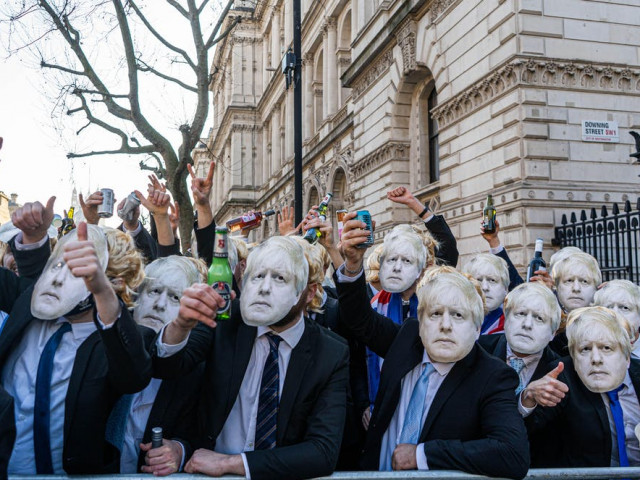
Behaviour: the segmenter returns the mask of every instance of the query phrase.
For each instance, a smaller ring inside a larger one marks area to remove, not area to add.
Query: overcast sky
[[[54,110],[54,85],[38,66],[38,57],[25,50],[7,57],[7,52],[0,49],[0,136],[5,139],[0,155],[0,190],[7,194],[18,193],[18,203],[37,200],[44,201],[52,195],[57,195],[55,211],[61,214],[70,205],[73,188],[83,193],[106,187],[112,188],[117,199],[122,199],[134,189],[145,191],[149,172],[140,170],[138,164],[145,156],[102,156],[69,160],[66,156],[69,151],[89,151],[95,149],[118,149],[119,139],[93,126],[78,136],[73,132],[85,123],[83,113],[76,114],[72,120],[68,117],[52,118]],[[194,96],[169,94],[166,85],[146,83],[143,88],[147,99],[143,106],[152,123],[177,146],[179,141],[178,125],[191,117],[194,103],[189,101]],[[170,40],[177,43],[192,36],[188,30],[182,28],[172,12],[162,11],[163,7],[151,2],[153,12],[147,10],[157,29],[166,31]],[[113,61],[120,52],[116,41],[100,43],[93,53],[95,58],[101,59],[109,75],[113,73]],[[146,40],[144,47],[160,58],[164,55],[152,41]],[[211,119],[204,128],[204,135],[211,125]],[[114,215],[111,223],[116,225],[119,219]],[[119,92],[127,92],[126,85],[122,85]],[[6,42],[6,35],[0,34],[0,39]],[[169,70],[181,67],[169,64]],[[208,33],[210,22],[203,27]],[[134,29],[134,35],[139,35],[140,29]],[[48,44],[50,53],[53,44]],[[54,49],[50,55],[57,55]],[[175,70],[169,73],[178,75]]]

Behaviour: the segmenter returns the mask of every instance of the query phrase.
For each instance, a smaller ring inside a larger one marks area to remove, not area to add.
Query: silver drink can
[[[128,195],[124,204],[122,208],[118,210],[118,216],[125,221],[132,221],[133,219],[135,209],[141,204],[141,203],[137,196],[133,192]]]
[[[366,248],[371,247],[374,243],[373,228],[372,223],[371,216],[368,210],[359,210],[355,219],[363,222],[367,225],[366,229],[371,232],[368,237],[367,241],[361,244],[357,245],[357,248]]]
[[[108,218],[113,215],[114,201],[114,193],[112,189],[108,188],[104,188],[100,190],[103,197],[102,203],[98,207],[98,213],[99,217],[104,218]]]

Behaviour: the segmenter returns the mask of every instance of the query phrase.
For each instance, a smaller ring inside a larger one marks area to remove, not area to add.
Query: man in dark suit
[[[504,327],[505,334],[481,335],[478,342],[487,352],[497,357],[515,370],[519,377],[520,382],[515,392],[518,399],[518,408],[522,415],[527,413],[519,400],[522,390],[529,385],[530,389],[543,388],[547,381],[538,382],[551,371],[550,364],[558,358],[548,345],[560,324],[561,312],[554,293],[540,282],[531,282],[520,285],[507,295],[504,305],[506,319]],[[561,446],[557,443],[557,436],[553,430],[547,429],[529,437],[531,460],[531,465],[535,467],[555,453]]]
[[[518,412],[514,392],[518,384],[514,371],[475,345],[483,317],[483,305],[481,297],[467,278],[456,272],[427,273],[426,283],[418,289],[420,301],[418,315],[421,321],[412,318],[399,325],[370,308],[367,297],[362,265],[364,250],[356,247],[367,239],[366,224],[353,220],[355,213],[346,214],[342,242],[346,261],[336,273],[342,319],[361,340],[385,360],[382,369],[379,392],[376,400],[361,464],[367,470],[450,469],[491,476],[521,478],[525,476],[529,463],[528,443],[523,421]]]
[[[0,478],[7,478],[7,469],[13,448],[16,434],[14,415],[14,405],[12,397],[0,386]]]
[[[640,445],[633,429],[640,421],[640,406],[637,392],[640,388],[640,362],[630,358],[631,346],[629,325],[619,314],[603,307],[587,307],[573,310],[568,318],[567,335],[570,355],[557,362],[558,380],[567,385],[569,391],[563,396],[550,389],[544,393],[523,391],[523,405],[534,410],[526,419],[526,426],[531,433],[543,428],[553,428],[562,447],[558,453],[540,464],[545,467],[574,468],[581,467],[640,466]]]
[[[116,294],[105,274],[107,242],[99,228],[92,226],[88,238],[86,224],[81,223],[76,233],[67,234],[58,244],[37,283],[33,286],[4,269],[0,269],[0,308],[11,313],[0,338],[0,368],[2,385],[15,400],[17,437],[9,467],[9,473],[58,473],[79,474],[113,472],[116,453],[104,441],[106,418],[117,398],[124,393],[132,393],[145,387],[151,377],[151,363],[140,332]],[[45,232],[53,216],[53,201],[45,207],[38,203],[26,205],[14,213],[13,222],[24,231],[15,242],[16,261],[28,272],[36,269],[48,255],[49,247]],[[133,242],[128,245],[124,242],[124,254],[134,251]],[[68,305],[68,301],[79,293],[81,302]],[[25,251],[21,246],[36,245],[36,251]],[[126,268],[136,268],[132,257]],[[85,300],[84,295],[91,293],[93,300]],[[46,361],[47,352],[56,354]],[[54,366],[52,371],[44,367],[49,364]],[[49,419],[43,423],[37,416]],[[123,258],[113,258],[118,263]]]
[[[237,302],[233,304],[231,319],[215,323],[216,310],[225,303],[208,285],[198,284],[184,290],[178,317],[162,330],[155,345],[154,358],[155,372],[164,379],[187,373],[200,361],[206,361],[205,376],[198,412],[198,429],[191,437],[197,450],[184,468],[186,472],[218,476],[229,473],[260,478],[306,478],[331,474],[336,464],[345,417],[348,376],[348,348],[341,339],[301,314],[314,295],[315,286],[307,286],[308,266],[302,247],[289,237],[273,237],[249,254],[243,281],[243,292],[239,310]]]

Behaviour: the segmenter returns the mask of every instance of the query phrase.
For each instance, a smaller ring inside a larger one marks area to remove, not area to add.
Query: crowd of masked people
[[[216,239],[214,216],[209,203],[213,169],[206,178],[197,178],[190,168],[193,197],[197,213],[191,254],[182,255],[177,234],[178,216],[164,187],[152,176],[147,194],[135,193],[151,217],[151,233],[140,224],[139,211],[117,228],[99,227],[98,206],[104,201],[101,191],[80,200],[84,220],[64,236],[50,233],[55,199],[26,204],[12,214],[12,224],[0,227],[0,309],[0,475],[147,473],[162,476],[178,472],[280,479],[320,477],[338,470],[455,470],[494,477],[522,479],[530,468],[640,466],[639,352],[640,288],[627,280],[603,282],[597,259],[571,246],[556,252],[528,283],[522,279],[499,240],[499,226],[492,234],[479,230],[477,252],[459,266],[456,240],[444,219],[419,202],[405,186],[387,192],[388,201],[413,210],[416,219],[388,230],[381,245],[366,248],[371,233],[355,212],[346,214],[339,242],[332,223],[311,211],[297,227],[288,207],[278,215],[278,233],[255,245],[233,236],[229,243],[229,263],[234,275],[230,319],[215,319],[226,300],[205,282]],[[317,243],[306,242],[301,235],[313,227],[322,233]]]

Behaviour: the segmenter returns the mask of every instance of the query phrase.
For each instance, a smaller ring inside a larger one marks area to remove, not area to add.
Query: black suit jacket
[[[435,240],[439,242],[439,247],[436,249],[435,256],[441,260],[441,263],[455,267],[457,264],[459,253],[457,247],[457,242],[448,225],[442,215],[434,215],[434,218],[425,223],[426,228],[431,234]]]
[[[78,348],[69,383],[65,404],[63,467],[68,474],[116,473],[118,452],[105,441],[105,429],[107,418],[116,400],[124,393],[134,393],[143,389],[151,379],[151,359],[144,345],[141,331],[131,317],[127,309],[123,307],[120,317],[111,328],[102,330],[99,326]],[[18,345],[31,322],[42,322],[31,314],[30,305],[33,287],[28,279],[19,278],[5,269],[0,269],[0,309],[11,313],[0,336],[0,368],[3,368],[11,351]],[[16,261],[41,262],[42,258],[35,250],[32,256],[24,252],[16,256]],[[47,241],[42,248],[49,250]],[[33,264],[26,267],[36,269]]]
[[[534,433],[530,432],[529,437],[531,464],[531,468],[540,468],[550,460],[562,447],[554,428],[543,428]],[[506,363],[507,345],[505,334],[494,334],[492,335],[481,335],[477,342],[489,353]],[[543,351],[542,355],[531,378],[530,383],[543,377],[552,370],[551,364],[560,358],[548,345]]]
[[[504,248],[496,255],[503,259],[507,262],[509,274],[510,282],[508,289],[510,291],[519,285],[524,283],[524,279],[520,275],[511,260],[506,250]]]
[[[517,376],[512,368],[488,354],[476,345],[468,355],[456,363],[440,387],[431,405],[418,442],[423,443],[430,470],[447,469],[498,477],[521,478],[526,475],[529,465],[529,450],[525,427],[517,408],[514,392],[518,384]],[[361,463],[364,470],[378,470],[381,443],[398,405],[401,393],[401,380],[423,359],[424,347],[418,334],[419,326],[417,319],[409,319],[401,326],[374,311],[368,304],[364,276],[351,283],[337,283],[340,299],[341,317],[357,336],[377,354],[385,359],[380,378],[380,385]]]
[[[16,435],[13,398],[0,386],[0,479],[7,478],[7,467],[11,456]]]
[[[592,467],[609,467],[611,463],[612,436],[607,413],[607,407],[603,401],[601,394],[589,391],[577,375],[571,357],[563,357],[551,366],[555,367],[560,360],[564,363],[564,370],[557,378],[568,386],[569,391],[556,407],[548,408],[538,406],[525,420],[528,430],[535,433],[542,428],[550,427],[555,430],[561,449],[557,455],[540,465],[542,467],[565,468]],[[640,391],[640,361],[632,357],[629,372],[636,393]]]
[[[277,447],[272,450],[245,452],[252,478],[306,478],[329,475],[335,467],[345,420],[348,376],[348,350],[343,341],[311,320],[305,319],[304,334],[292,352],[280,401],[277,425]],[[233,308],[231,320],[219,322],[214,330],[200,324],[192,330],[187,345],[179,352],[167,358],[158,357],[154,347],[154,373],[163,378],[173,378],[190,371],[200,361],[206,361],[204,378],[198,413],[199,430],[191,435],[193,446],[214,450],[216,441],[238,396],[257,334],[257,328],[248,326],[241,319],[239,308]]]

